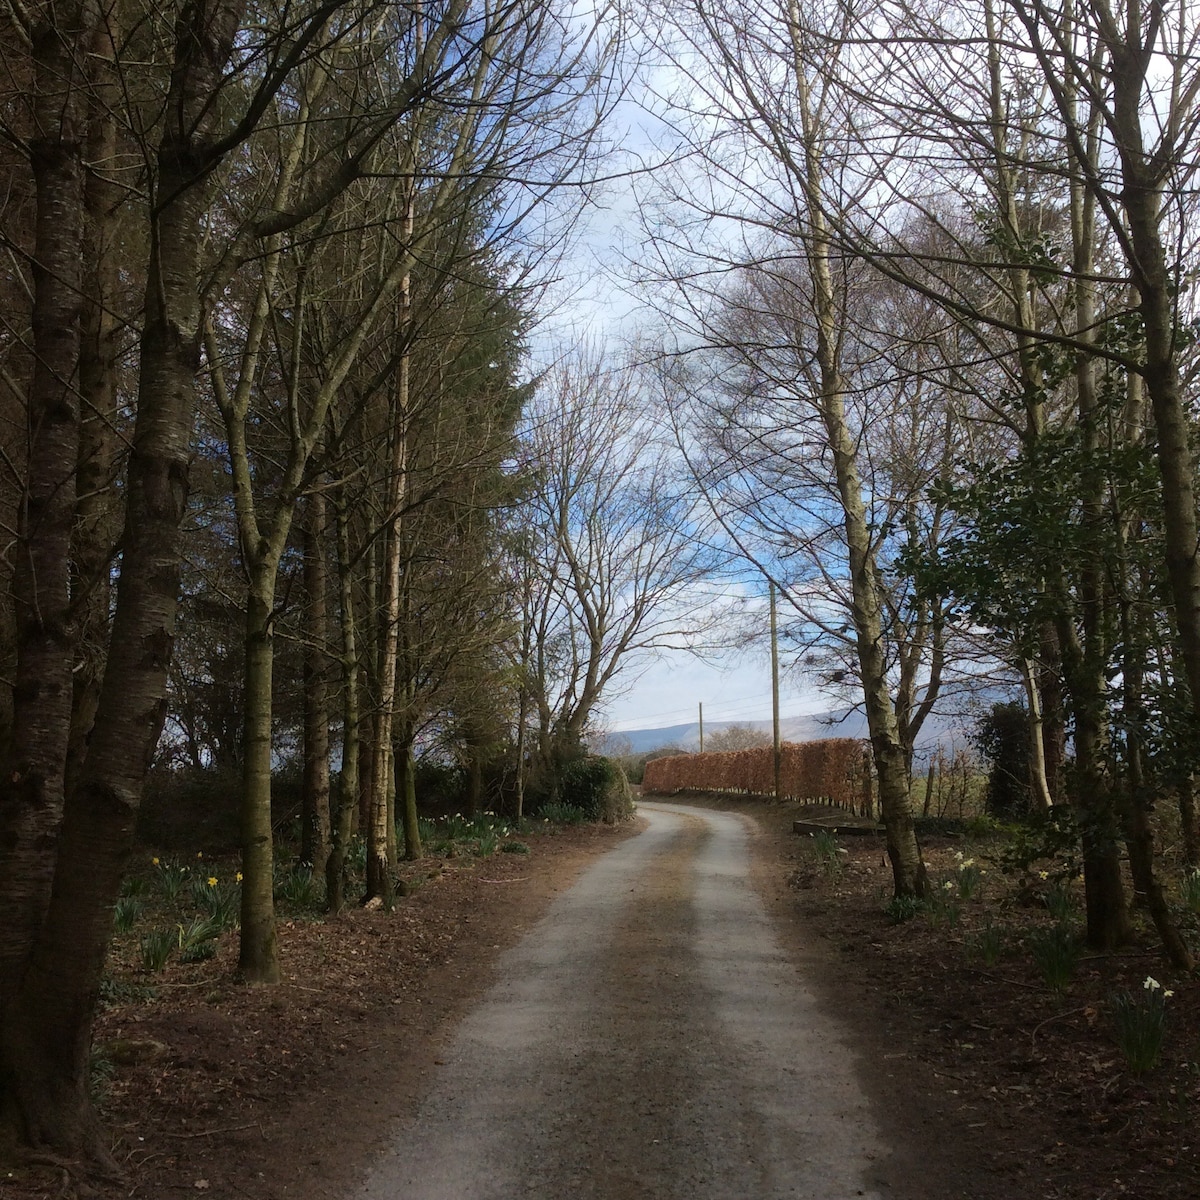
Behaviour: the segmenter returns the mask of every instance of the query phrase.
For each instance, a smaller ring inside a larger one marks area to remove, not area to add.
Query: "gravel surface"
[[[496,982],[461,1024],[437,1061],[437,1076],[414,1116],[396,1127],[390,1148],[375,1164],[358,1200],[482,1200],[515,1197],[602,1197],[606,1200],[811,1197],[823,1200],[888,1196],[887,1153],[855,1071],[855,1059],[837,1021],[819,1006],[777,939],[751,879],[747,839],[754,826],[742,815],[648,802],[639,808],[647,828],[600,858],[502,960]]]

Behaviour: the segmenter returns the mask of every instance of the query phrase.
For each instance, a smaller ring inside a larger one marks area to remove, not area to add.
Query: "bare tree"
[[[1030,711],[1044,714],[1048,793],[1064,743],[1056,703],[1042,705],[1032,686],[1061,689],[1075,728],[1076,797],[1083,812],[1089,941],[1111,948],[1128,935],[1118,852],[1118,808],[1125,808],[1127,841],[1143,818],[1140,801],[1122,800],[1112,782],[1113,759],[1131,793],[1144,796],[1135,756],[1123,759],[1112,729],[1139,708],[1132,694],[1119,706],[1109,684],[1122,641],[1111,633],[1121,604],[1113,578],[1127,578],[1121,565],[1132,508],[1115,467],[1117,456],[1136,454],[1143,438],[1142,395],[1148,396],[1155,429],[1164,553],[1185,662],[1197,574],[1190,457],[1177,400],[1185,349],[1177,283],[1195,249],[1186,236],[1193,157],[1183,148],[1194,133],[1195,74],[1189,58],[1196,24],[1184,7],[1158,7],[1144,21],[1139,7],[981,3],[882,6],[894,33],[885,39],[858,15],[851,37],[864,51],[838,89],[868,104],[875,144],[903,157],[902,168],[885,153],[860,151],[851,169],[865,202],[832,217],[841,246],[932,298],[988,341],[1007,338],[1010,386],[994,395],[1009,408],[1028,482],[1052,503],[1053,481],[1038,475],[1069,439],[1090,464],[1077,478],[1078,507],[1068,519],[1079,557],[1047,554],[1038,577],[1028,579],[1029,612],[1041,615],[1017,636],[1029,663]],[[1149,865],[1129,840],[1137,891],[1146,896],[1173,957],[1183,961]],[[937,256],[908,236],[901,215],[917,211],[942,235]],[[987,237],[983,255],[957,230],[973,226]],[[1121,669],[1125,681],[1141,677],[1133,663]]]
[[[370,770],[359,780],[369,798],[368,892],[390,901],[389,859],[395,843],[389,805],[401,600],[402,541],[397,523],[408,504],[409,431],[417,403],[409,381],[414,324],[412,275],[424,271],[426,305],[488,246],[473,235],[493,213],[488,242],[511,242],[533,197],[543,197],[584,165],[594,127],[579,116],[582,106],[602,100],[590,81],[604,76],[605,60],[592,61],[588,36],[548,45],[548,9],[523,2],[479,7],[453,2],[443,10],[381,11],[366,20],[353,8],[332,22],[297,78],[295,108],[283,107],[266,136],[245,147],[261,178],[275,162],[274,182],[247,202],[237,193],[230,223],[237,235],[221,255],[214,279],[245,279],[241,304],[215,308],[207,330],[208,359],[229,448],[242,558],[248,579],[243,808],[242,969],[249,979],[275,981],[270,810],[272,634],[276,584],[297,504],[307,482],[326,421],[360,359],[369,363],[370,381],[357,389],[357,403],[373,406],[390,455],[382,474],[387,497],[381,517],[380,631]],[[340,333],[326,329],[320,355],[310,334],[318,308]],[[527,194],[515,203],[509,181],[515,178]]]
[[[520,512],[523,536],[516,540],[531,578],[524,592],[527,660],[519,665],[537,716],[538,757],[544,766],[577,750],[588,721],[600,702],[630,667],[661,648],[689,646],[703,634],[711,608],[701,585],[714,568],[714,556],[696,536],[694,497],[682,485],[671,447],[656,435],[631,369],[608,366],[598,354],[591,352],[565,360],[542,378],[527,416],[523,467],[532,484],[527,507]]]
[[[746,726],[735,724],[711,733],[706,738],[705,751],[714,753],[749,749],[771,745],[772,739],[769,733]]]
[[[691,394],[724,388],[742,410],[717,417],[745,445],[763,466],[766,501],[757,511],[778,536],[800,515],[785,500],[772,508],[791,472],[822,475],[823,504],[811,509],[807,562],[824,574],[832,546],[839,545],[838,576],[849,633],[865,703],[897,896],[924,893],[925,875],[913,828],[909,792],[910,761],[897,717],[885,631],[889,616],[879,537],[870,520],[867,484],[869,403],[860,415],[851,406],[867,378],[857,379],[849,365],[852,331],[863,322],[850,309],[864,298],[853,269],[839,250],[826,209],[840,210],[855,199],[846,189],[844,161],[853,137],[853,113],[827,81],[842,52],[846,16],[836,11],[803,14],[796,4],[720,7],[699,0],[665,10],[671,29],[662,44],[691,87],[667,112],[688,159],[666,185],[675,189],[666,201],[685,210],[673,233],[661,223],[654,225],[653,265],[644,264],[648,282],[657,282],[673,333],[667,351],[682,360],[716,349],[725,361],[673,380]],[[932,695],[941,669],[940,624],[928,624],[915,640],[930,639]],[[810,418],[793,430],[777,410],[790,407]],[[709,462],[699,471],[704,481],[720,478],[722,467]],[[913,663],[900,673],[909,687],[920,672]],[[699,216],[706,236],[692,236],[690,221]]]
[[[454,0],[413,8],[332,0],[249,9],[237,0],[183,0],[168,6],[8,5],[3,49],[9,77],[27,82],[28,110],[6,96],[6,143],[26,158],[41,219],[33,236],[9,239],[30,252],[32,318],[11,324],[26,341],[30,378],[5,381],[25,408],[34,435],[15,590],[22,625],[15,744],[5,766],[0,818],[4,829],[0,1001],[0,1107],[9,1134],[18,1141],[112,1166],[87,1090],[88,1047],[101,967],[144,780],[164,720],[202,351],[208,330],[213,389],[228,415],[231,447],[252,402],[269,390],[289,419],[278,445],[295,451],[266,471],[282,489],[275,512],[254,512],[256,480],[237,479],[243,562],[258,569],[277,560],[332,398],[399,285],[416,245],[391,253],[345,344],[306,391],[296,369],[305,333],[279,300],[305,297],[299,273],[282,271],[284,250],[324,233],[321,222],[364,177],[414,178],[414,161],[379,159],[403,115],[444,102],[448,122],[470,132],[437,142],[419,164],[423,176],[452,191],[488,192],[492,204],[474,224],[512,231],[566,173],[583,186],[596,115],[606,36],[577,23],[565,39],[549,7]],[[88,738],[76,738],[75,786],[64,797],[71,732],[71,668],[79,656],[70,619],[72,534],[80,518],[98,528],[76,483],[91,465],[110,474],[109,448],[89,432],[81,445],[81,393],[99,426],[112,419],[111,331],[98,317],[116,271],[144,284],[117,585],[109,650],[99,696],[78,703],[79,731],[96,715]],[[269,831],[258,808],[249,827],[247,974],[273,978]],[[113,120],[136,151],[120,176],[137,223],[118,241],[84,225],[112,201],[86,185],[86,168],[109,171]],[[273,608],[261,589],[254,597],[257,636],[269,644]],[[245,760],[260,768],[268,741],[249,718]],[[395,20],[411,30],[408,59],[385,54]],[[245,318],[235,373],[225,356],[235,313]],[[320,137],[311,136],[305,112],[333,95]],[[122,257],[148,251],[144,274]],[[246,706],[256,716],[267,706],[256,693]],[[268,344],[277,360],[258,369]],[[368,224],[387,231],[386,212]]]

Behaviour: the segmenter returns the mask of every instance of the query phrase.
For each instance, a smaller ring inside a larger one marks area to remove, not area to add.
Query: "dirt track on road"
[[[855,1072],[855,1060],[837,1024],[820,1007],[783,950],[751,881],[748,841],[756,831],[748,817],[667,804],[645,804],[640,810],[648,828],[598,860],[500,964],[498,980],[460,1027],[441,1058],[440,1075],[414,1118],[395,1131],[392,1150],[376,1163],[361,1200],[498,1200],[509,1197],[602,1197],[606,1200],[737,1200],[806,1197],[823,1200],[890,1195],[888,1155]]]

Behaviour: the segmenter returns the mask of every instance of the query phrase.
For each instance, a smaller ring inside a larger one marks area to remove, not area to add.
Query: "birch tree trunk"
[[[279,983],[280,976],[273,896],[274,866],[271,802],[272,708],[274,585],[279,560],[273,557],[256,564],[246,602],[245,645],[243,759],[241,819],[242,874],[239,969],[246,982],[268,984]]]
[[[302,796],[302,833],[301,860],[312,865],[314,875],[324,876],[330,845],[330,820],[329,717],[327,677],[327,656],[324,648],[327,634],[325,535],[326,531],[325,498],[321,491],[315,491],[308,497],[305,527],[304,575],[306,598],[306,641],[304,655],[304,765]]]
[[[406,485],[410,358],[407,352],[401,357],[390,434],[391,451],[388,480],[386,533],[383,557],[383,584],[380,614],[379,698],[375,724],[365,900],[378,898],[389,908],[395,897],[388,852],[389,831],[387,798],[392,767],[391,757],[398,661],[401,594],[402,541],[400,523]],[[407,336],[409,286],[407,278],[402,286],[403,336]]]
[[[1045,751],[1043,711],[1035,663],[1029,659],[1022,659],[1020,666],[1026,696],[1030,745],[1030,785],[1039,807],[1048,811],[1053,805],[1047,777]]]
[[[348,514],[343,490],[338,499],[335,516],[338,564],[340,623],[342,643],[341,664],[342,686],[342,762],[335,809],[331,815],[331,847],[325,868],[327,907],[331,913],[338,913],[345,903],[346,876],[345,865],[359,793],[360,749],[360,714],[358,641]]]
[[[821,389],[820,414],[833,460],[836,484],[842,510],[848,559],[852,622],[881,807],[896,896],[925,895],[927,876],[918,845],[912,815],[908,762],[891,697],[884,638],[881,588],[864,502],[854,440],[846,420],[840,353],[839,307],[830,263],[832,244],[824,213],[822,132],[809,89],[803,51],[803,28],[797,4],[789,3],[789,24],[795,81],[804,138],[802,187],[806,207],[803,239],[813,291],[815,329]]]
[[[823,398],[823,416],[834,457],[838,488],[843,508],[850,573],[852,618],[879,798],[896,896],[925,895],[927,878],[917,842],[912,815],[909,772],[890,693],[885,654],[878,581],[852,441],[845,423],[840,388],[830,387]],[[824,331],[818,334],[819,344],[826,339]]]

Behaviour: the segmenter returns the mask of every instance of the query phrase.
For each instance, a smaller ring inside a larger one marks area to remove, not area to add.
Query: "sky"
[[[610,733],[696,722],[699,705],[703,705],[705,723],[763,721],[772,719],[770,662],[767,654],[742,654],[737,661],[720,666],[703,663],[683,651],[665,652],[658,660],[649,664],[640,676],[620,695],[611,696],[596,724]],[[781,680],[781,716],[785,718],[825,710],[834,704],[809,687]],[[631,664],[632,675],[642,664]]]
[[[640,107],[633,94],[618,106],[609,134],[623,152],[612,156],[607,181],[595,191],[580,227],[560,284],[552,289],[532,346],[534,360],[552,361],[565,346],[585,338],[609,345],[615,356],[658,322],[658,316],[642,306],[628,282],[629,259],[638,255],[639,224],[635,190],[645,186],[646,179],[619,178],[620,171],[656,159],[665,127]],[[607,733],[695,722],[702,703],[705,723],[771,720],[771,674],[766,628],[760,648],[706,663],[688,651],[661,651],[651,659],[630,661],[603,702],[594,724]],[[786,679],[786,662],[781,687],[781,717],[827,711],[838,704],[800,681]],[[654,78],[660,92],[670,91],[670,79]]]

